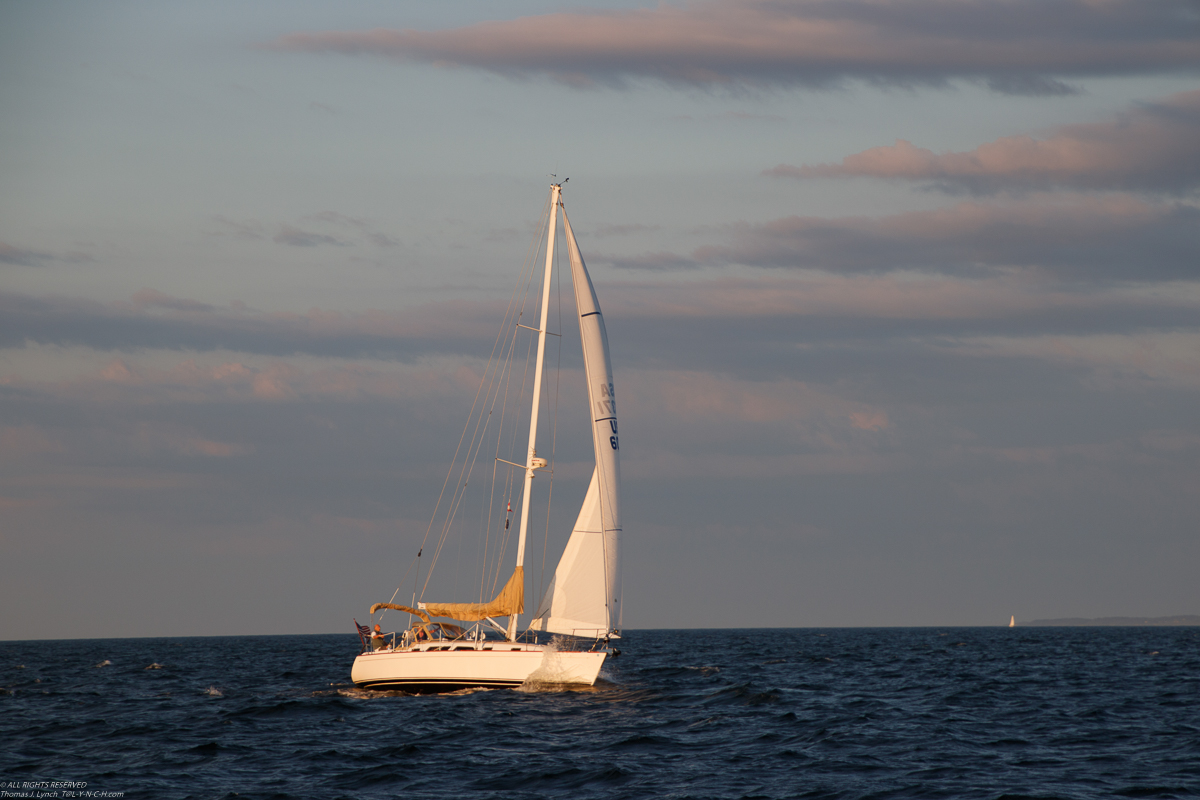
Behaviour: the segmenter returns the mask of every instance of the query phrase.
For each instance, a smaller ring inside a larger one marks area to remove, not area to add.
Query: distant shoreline
[[[1083,618],[1042,619],[1024,622],[1019,620],[1016,627],[1077,626],[1200,626],[1200,615],[1176,615],[1164,617],[1106,617],[1089,619]]]

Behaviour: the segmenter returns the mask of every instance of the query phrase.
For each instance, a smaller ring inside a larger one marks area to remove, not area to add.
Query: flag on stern
[[[370,626],[359,624],[355,618],[354,621],[364,649],[366,647],[367,641],[371,634],[371,630]]]

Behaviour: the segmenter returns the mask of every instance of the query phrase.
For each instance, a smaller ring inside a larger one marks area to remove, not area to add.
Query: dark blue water
[[[436,697],[355,691],[347,676],[359,643],[355,635],[0,642],[0,782],[75,781],[87,787],[44,790],[65,797],[108,791],[129,798],[382,798],[386,797],[571,798],[993,798],[1200,797],[1200,628],[971,629],[630,631],[605,669],[603,685],[587,691],[478,691]]]

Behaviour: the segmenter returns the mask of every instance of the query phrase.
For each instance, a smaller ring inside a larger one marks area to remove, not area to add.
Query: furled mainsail
[[[369,614],[374,615],[379,609],[388,609],[402,611],[418,616],[424,623],[428,624],[430,619],[426,612],[403,605],[388,603],[376,603],[370,607]]]
[[[493,600],[487,603],[421,603],[424,610],[431,616],[447,617],[464,621],[473,621],[493,617],[510,616],[524,611],[524,575],[522,566],[517,566],[509,580]]]

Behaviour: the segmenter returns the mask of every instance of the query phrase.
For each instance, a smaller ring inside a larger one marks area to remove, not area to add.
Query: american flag
[[[354,620],[357,630],[364,647],[366,646],[366,640],[371,636],[371,628],[368,626],[359,624],[355,618]]]

